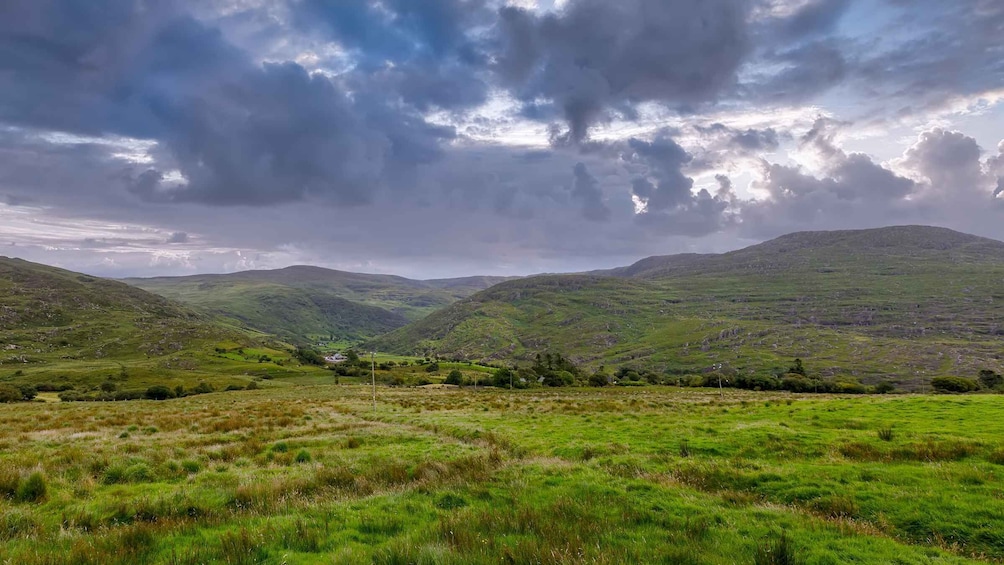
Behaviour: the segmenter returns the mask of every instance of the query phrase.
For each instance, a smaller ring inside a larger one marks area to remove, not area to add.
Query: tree
[[[1004,377],[994,371],[987,369],[981,369],[979,373],[978,379],[982,386],[989,389],[994,389],[1004,384]]]
[[[800,358],[796,358],[793,365],[788,369],[788,373],[801,375],[802,376],[806,376],[806,372],[801,359]]]
[[[454,369],[449,373],[444,382],[448,384],[460,386],[463,384],[463,377],[462,373],[458,370]]]
[[[603,372],[596,372],[589,377],[589,385],[596,387],[603,387],[608,385],[609,383],[608,375]]]
[[[347,349],[344,354],[346,358],[346,362],[353,365],[359,363],[359,357],[357,352],[353,349]]]
[[[513,372],[505,366],[494,371],[492,377],[492,385],[499,388],[512,388],[513,384]]]

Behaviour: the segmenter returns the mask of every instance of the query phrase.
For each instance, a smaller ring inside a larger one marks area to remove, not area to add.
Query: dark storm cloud
[[[135,180],[132,191],[150,200],[262,205],[314,196],[345,205],[369,202],[372,193],[415,165],[438,158],[441,140],[454,137],[453,129],[429,125],[421,116],[361,89],[349,96],[340,85],[321,75],[310,75],[296,63],[259,64],[227,42],[220,33],[187,15],[168,9],[154,10],[141,3],[110,2],[32,1],[5,5],[0,20],[24,23],[19,29],[4,28],[0,59],[6,72],[0,74],[0,119],[13,124],[92,134],[115,134],[154,139],[161,143],[188,183],[164,187],[155,171]]]
[[[610,209],[603,203],[603,193],[596,178],[589,173],[585,165],[581,162],[576,164],[573,170],[574,178],[571,189],[573,199],[581,204],[583,217],[589,220],[599,222],[609,220],[611,215]]]
[[[503,50],[496,69],[503,82],[531,107],[543,99],[553,102],[568,125],[560,140],[578,142],[586,138],[590,125],[607,118],[608,110],[623,103],[660,102],[674,107],[700,105],[713,100],[724,90],[734,84],[738,70],[749,49],[747,28],[748,2],[732,0],[665,2],[658,0],[630,0],[615,2],[600,0],[573,0],[560,12],[541,15],[512,6],[501,10]]]
[[[635,139],[628,140],[621,158],[636,174],[631,180],[632,193],[645,207],[636,217],[637,223],[647,230],[664,235],[683,235],[696,237],[719,231],[731,221],[728,211],[734,195],[731,191],[731,182],[725,177],[719,178],[719,189],[714,196],[704,188],[693,193],[694,181],[685,171],[694,164],[693,156],[671,138],[668,132],[663,132],[650,141]],[[719,124],[712,127],[728,136],[732,132]]]
[[[693,180],[683,174],[682,169],[692,159],[691,155],[669,137],[661,136],[651,141],[632,139],[627,142],[630,152],[625,158],[630,162],[641,164],[646,170],[644,174],[633,179],[632,184],[634,194],[646,202],[649,210],[654,212],[676,207],[689,201],[692,197]]]

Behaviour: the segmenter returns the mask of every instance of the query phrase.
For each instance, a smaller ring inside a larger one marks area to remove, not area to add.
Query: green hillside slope
[[[500,284],[368,344],[383,351],[429,353],[473,359],[527,358],[541,349],[556,349],[589,366],[635,366],[674,372],[701,372],[719,365],[741,371],[767,371],[787,367],[796,356],[804,359],[809,370],[822,375],[854,375],[868,382],[891,376],[905,386],[917,386],[935,375],[958,374],[973,376],[981,368],[1000,369],[1004,328],[1004,243],[941,229],[913,226],[856,231],[797,233],[728,254],[652,257],[627,268],[584,275],[542,276]]]
[[[245,326],[300,342],[320,337],[343,341],[355,341],[376,336],[397,328],[505,279],[501,277],[480,277],[419,281],[391,275],[360,274],[307,266],[294,266],[278,270],[248,271],[229,274],[139,279],[125,279],[126,283],[197,308],[202,311],[234,320]]]
[[[161,297],[119,282],[89,276],[16,259],[0,257],[0,381],[18,384],[48,384],[58,386],[93,387],[111,379],[118,389],[145,387],[152,384],[191,385],[203,380],[222,386],[231,383],[247,383],[255,375],[279,375],[289,373],[292,363],[283,368],[273,363],[259,363],[261,354],[279,362],[289,354],[270,345],[267,341],[215,323],[185,307]],[[229,353],[231,349],[249,354]]]

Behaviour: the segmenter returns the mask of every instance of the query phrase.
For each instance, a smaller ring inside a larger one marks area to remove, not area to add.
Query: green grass
[[[647,259],[633,267],[596,274],[543,276],[502,283],[370,342],[367,346],[388,351],[491,361],[529,358],[546,349],[556,350],[591,368],[632,366],[663,371],[700,373],[718,365],[740,372],[768,372],[786,369],[797,356],[814,375],[847,376],[869,383],[890,379],[901,389],[922,390],[933,376],[956,375],[974,378],[980,369],[1002,370],[998,343],[1004,328],[1000,280],[1004,280],[1004,244],[935,228],[910,228],[794,234],[754,247],[722,255],[680,256]]]
[[[1004,561],[1003,466],[1004,409],[994,397],[844,397],[708,391],[662,387],[510,391],[379,388],[375,412],[368,387],[325,385],[206,395],[162,402],[9,405],[0,416],[0,560],[19,563],[640,563],[760,563],[783,547],[797,563],[971,563]],[[889,441],[878,436],[885,428],[895,430]]]

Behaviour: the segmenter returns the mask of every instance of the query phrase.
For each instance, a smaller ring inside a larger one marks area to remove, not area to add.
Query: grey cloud
[[[906,151],[903,161],[904,166],[912,169],[927,177],[935,190],[947,195],[962,192],[979,190],[986,182],[981,166],[981,150],[976,140],[960,132],[948,131],[937,128],[921,134],[919,141]]]
[[[611,212],[603,202],[603,193],[596,178],[589,173],[584,164],[580,162],[576,164],[573,170],[574,178],[571,190],[573,198],[581,203],[583,217],[592,221],[600,222],[610,220]]]
[[[684,149],[669,137],[661,136],[651,141],[632,139],[627,142],[631,152],[627,157],[628,161],[643,164],[647,170],[645,176],[636,177],[632,182],[635,194],[647,202],[648,209],[654,212],[675,207],[690,201],[693,180],[682,173],[682,168],[693,159]]]
[[[528,104],[537,104],[540,98],[552,101],[560,110],[569,128],[560,139],[576,143],[585,139],[592,124],[605,118],[607,110],[624,102],[656,101],[675,106],[704,104],[735,83],[737,71],[749,50],[747,27],[748,2],[727,0],[665,2],[654,0],[633,0],[618,2],[599,0],[573,0],[561,12],[539,15],[509,6],[501,11],[503,50],[496,67],[499,77]]]
[[[333,2],[318,0],[302,0],[292,4],[294,22],[300,29],[317,32],[334,40],[353,53],[358,71],[347,74],[350,82],[375,94],[390,94],[422,111],[435,107],[450,109],[467,108],[484,102],[489,91],[484,75],[488,57],[483,42],[470,31],[489,23],[494,16],[484,0],[430,0],[419,3],[409,0],[392,0],[378,3],[365,0],[348,0]]]
[[[705,188],[693,194],[694,180],[683,172],[692,163],[693,157],[664,132],[650,141],[630,139],[622,157],[625,162],[639,169],[640,173],[632,179],[632,193],[645,204],[645,210],[635,218],[640,226],[655,233],[696,237],[719,231],[732,221],[728,212],[731,202],[734,198],[728,178],[720,175],[718,195],[711,195]]]
[[[184,232],[174,232],[167,238],[166,243],[172,244],[185,243],[189,242],[189,237],[188,233]]]
[[[2,29],[0,60],[9,71],[0,75],[0,118],[10,123],[92,134],[114,134],[157,139],[173,161],[154,166],[154,172],[134,180],[132,192],[153,201],[263,205],[313,197],[349,206],[370,201],[374,192],[405,175],[411,167],[440,157],[440,141],[454,137],[453,129],[430,125],[418,114],[393,104],[378,89],[368,93],[360,84],[350,97],[339,84],[321,75],[311,75],[295,63],[259,65],[203,23],[169,8],[150,8],[138,2],[77,2],[53,0],[4,5],[8,21],[21,22],[24,29]],[[189,182],[165,188],[154,175],[175,165]]]
[[[888,96],[900,102],[902,112],[909,113],[940,104],[956,96],[976,94],[999,88],[1004,82],[1004,43],[1000,40],[1004,32],[1004,4],[996,0],[958,0],[950,3],[933,0],[885,0],[901,12],[889,31],[912,30],[910,38],[887,47],[876,45],[864,47],[861,59],[854,67],[853,78],[865,88],[870,96]]]

